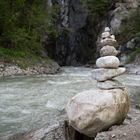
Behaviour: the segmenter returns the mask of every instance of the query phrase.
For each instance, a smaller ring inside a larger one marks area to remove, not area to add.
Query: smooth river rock
[[[111,39],[115,40],[115,35],[111,35],[110,38],[113,38]]]
[[[107,45],[108,46],[104,46],[100,51],[100,55],[101,57],[106,56],[115,56],[119,53],[118,52],[115,47]]]
[[[105,31],[104,29],[105,32],[110,32],[110,28],[109,27],[105,27]]]
[[[119,88],[122,89],[126,88],[125,87],[123,84],[116,80],[106,80],[108,81],[101,82],[97,82],[97,87],[100,89],[106,90]]]
[[[110,32],[103,32],[102,35],[101,35],[103,39],[105,38],[109,38],[110,36]]]
[[[126,71],[126,68],[125,68],[121,67],[123,68],[113,69],[107,69],[103,68],[101,69],[96,69],[92,70],[92,76],[95,80],[100,81],[104,81],[109,80],[122,74]]]
[[[120,63],[119,59],[115,56],[106,56],[98,58],[96,62],[96,66],[99,68],[118,68],[120,64]]]
[[[126,89],[122,90],[122,89],[102,90],[91,90],[83,92],[80,93],[73,97],[68,103],[66,109],[69,121],[69,124],[74,128],[81,133],[86,135],[90,137],[95,137],[97,133],[106,130],[112,126],[114,125],[121,124],[124,120],[128,112],[129,108],[129,100],[128,95]]]
[[[104,46],[108,45],[112,46],[117,47],[117,41],[111,37],[112,38],[106,38],[101,40],[100,45],[100,46]]]

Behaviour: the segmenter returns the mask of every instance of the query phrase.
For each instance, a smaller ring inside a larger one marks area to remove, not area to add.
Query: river
[[[10,136],[16,133],[27,131],[41,127],[45,124],[55,120],[61,113],[65,108],[67,101],[78,92],[84,91],[96,88],[96,81],[92,79],[91,73],[92,69],[91,68],[77,67],[64,67],[63,72],[55,75],[44,75],[28,77],[22,77],[2,78],[0,81],[0,140],[6,140]],[[134,75],[124,75],[117,78],[121,81],[127,86],[133,103],[139,103],[140,95],[140,76]]]

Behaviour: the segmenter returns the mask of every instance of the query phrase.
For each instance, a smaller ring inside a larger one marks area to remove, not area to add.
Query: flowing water
[[[8,137],[16,133],[18,133],[31,130],[32,129],[38,128],[45,124],[55,120],[61,113],[64,109],[67,102],[72,96],[79,92],[84,91],[91,89],[96,89],[96,81],[92,79],[91,74],[92,68],[86,68],[78,67],[80,68],[69,67],[65,67],[63,72],[59,74],[53,75],[46,75],[30,77],[25,77],[5,78],[0,80],[0,140],[4,140]],[[133,101],[139,103],[140,95],[140,76],[130,75],[125,75],[118,78],[121,81],[128,86]]]

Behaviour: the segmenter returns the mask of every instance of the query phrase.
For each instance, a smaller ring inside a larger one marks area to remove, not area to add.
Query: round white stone
[[[102,35],[103,40],[105,38],[109,38],[110,36],[110,32],[103,32]]]
[[[115,56],[119,53],[118,52],[115,48],[115,47],[107,45],[108,46],[104,46],[100,51],[100,56]]]
[[[67,105],[66,109],[70,125],[75,128],[79,132],[91,137],[93,137],[99,132],[106,130],[112,126],[113,125],[121,124],[124,120],[128,112],[129,108],[129,100],[127,92],[124,88],[124,90],[120,89],[113,89],[111,90],[91,90],[80,93],[75,96],[71,99]]]
[[[104,29],[105,32],[110,32],[110,28],[109,27],[105,27],[105,31]]]
[[[112,35],[109,37],[115,40],[115,35]]]
[[[98,60],[97,58],[96,65],[99,69],[100,68],[118,68],[120,64],[120,63],[119,59],[115,56],[106,56],[102,57],[101,56]]]

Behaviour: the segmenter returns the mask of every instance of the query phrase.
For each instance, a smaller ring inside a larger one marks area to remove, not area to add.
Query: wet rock
[[[92,72],[92,77],[98,81],[104,81],[109,80],[122,74],[127,70],[125,68],[111,69],[107,69],[101,68],[103,69],[94,69]]]
[[[115,56],[119,53],[118,52],[115,48],[116,47],[110,46],[106,45],[108,46],[104,46],[100,51],[100,55],[101,57],[106,56]]]
[[[28,132],[23,134],[19,134],[15,135],[8,139],[9,140],[66,140],[65,137],[65,130],[64,132],[65,125],[62,123],[58,123],[53,125],[52,125],[48,127],[44,127],[40,129]]]
[[[69,120],[70,125],[80,132],[88,136],[93,137],[99,132],[106,130],[112,126],[113,125],[117,124],[121,124],[124,120],[128,112],[129,108],[129,100],[128,95],[126,90],[117,89],[113,89],[111,90],[91,90],[80,93],[75,96],[71,99],[67,105],[66,109]]]
[[[127,67],[127,70],[129,74],[136,74],[136,75],[140,75],[140,65],[139,64],[138,65],[134,63],[133,64],[128,64],[126,66]],[[139,63],[139,62],[138,62]]]
[[[18,134],[15,135],[9,138],[8,140],[82,140],[80,139],[85,140],[94,140],[86,136],[81,134],[74,129],[70,126],[69,127],[68,121],[64,120],[65,121],[59,121],[54,124],[50,125],[47,126],[47,125],[39,129],[35,130],[33,130],[29,132]]]
[[[120,64],[120,62],[118,58],[114,56],[106,56],[102,57],[101,56],[98,60],[97,58],[96,65],[99,69],[100,68],[118,68]]]

